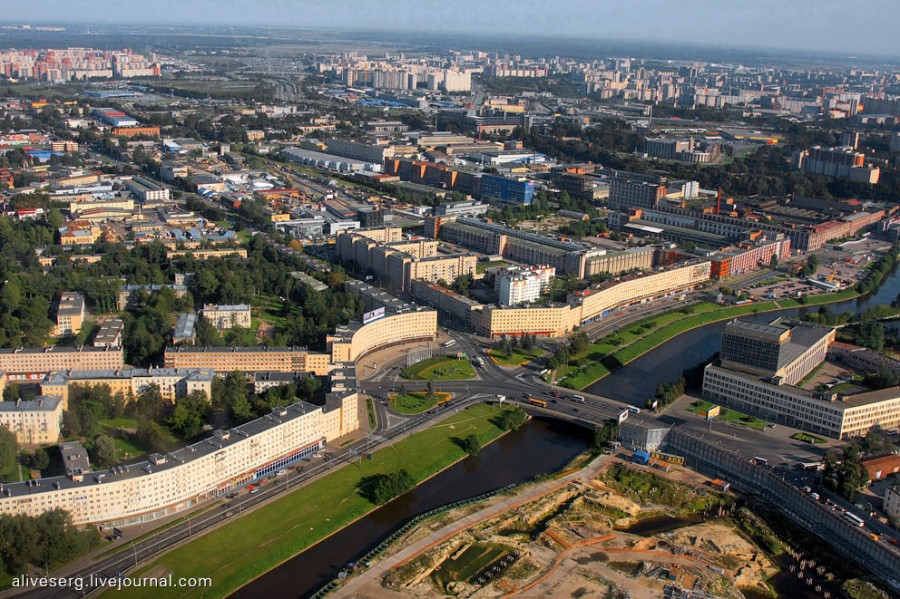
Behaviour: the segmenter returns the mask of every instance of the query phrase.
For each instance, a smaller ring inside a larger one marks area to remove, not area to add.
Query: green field
[[[400,414],[409,415],[419,414],[430,409],[439,403],[449,401],[450,397],[450,393],[437,392],[433,393],[433,397],[429,399],[426,392],[410,392],[412,393],[391,396],[390,400],[392,409]]]
[[[491,420],[506,407],[483,405],[466,409],[430,428],[372,454],[372,459],[346,466],[321,479],[254,511],[251,515],[230,522],[140,568],[133,576],[147,575],[151,570],[154,576],[163,576],[171,572],[174,577],[213,577],[214,589],[184,589],[180,597],[225,597],[239,587],[373,510],[375,506],[358,494],[358,485],[363,478],[405,469],[419,482],[467,456],[454,440],[474,433],[484,445],[503,434]],[[129,588],[129,598],[160,597],[159,589],[153,588]],[[117,596],[115,591],[108,591],[108,596]]]
[[[509,357],[506,356],[497,350],[490,350],[490,358],[496,363],[502,366],[514,367],[523,365],[543,355],[544,351],[538,348],[527,350],[514,347]]]
[[[475,371],[468,359],[443,356],[437,356],[420,361],[402,371],[401,377],[410,380],[432,380],[436,381],[447,380],[465,380],[475,378]]]
[[[443,562],[440,567],[432,575],[439,587],[447,593],[447,585],[452,582],[467,582],[493,565],[511,552],[511,548],[502,545],[491,543],[476,543],[471,546],[455,559],[449,559]]]
[[[719,415],[716,419],[737,424],[762,431],[766,428],[767,422],[757,418],[728,408],[722,407]],[[689,405],[685,410],[695,413],[700,413],[706,411],[715,404],[706,401],[698,400]]]

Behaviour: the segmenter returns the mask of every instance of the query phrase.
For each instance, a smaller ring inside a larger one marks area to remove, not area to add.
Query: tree
[[[40,471],[44,470],[50,465],[49,457],[45,449],[41,448],[36,448],[32,454],[24,450],[22,453],[22,463],[28,467]]]
[[[428,402],[434,401],[434,393],[433,382],[430,380],[428,380],[426,386],[426,398]]]
[[[195,391],[176,400],[172,414],[167,423],[170,429],[175,433],[187,439],[198,436],[202,431],[209,412],[209,403],[205,394],[201,391]]]
[[[770,260],[770,265],[769,263],[770,268],[775,269],[777,268],[779,262],[777,254],[773,254]]]
[[[617,420],[613,419],[609,419],[595,429],[593,444],[593,449],[596,451],[600,451],[614,441],[618,439],[619,431],[619,425]]]
[[[514,431],[521,427],[529,418],[525,410],[520,407],[516,407],[512,409],[502,412],[498,418],[498,427],[504,430]]]
[[[468,454],[472,456],[476,456],[479,454],[481,447],[481,443],[477,436],[473,434],[470,434],[462,440],[461,444],[464,451]]]
[[[114,440],[110,436],[103,434],[99,434],[94,440],[91,454],[91,458],[94,464],[101,468],[109,468],[117,464],[118,461],[117,452]]]
[[[386,474],[379,474],[371,477],[367,477],[360,481],[359,486],[360,493],[370,501],[377,505],[381,505],[402,494],[411,489],[415,486],[415,480],[404,468],[399,471]]]
[[[165,450],[165,435],[163,429],[157,423],[146,420],[141,420],[138,425],[136,436],[138,443],[145,451],[151,452],[160,452]]]
[[[17,454],[17,448],[16,435],[4,426],[0,426],[0,472],[8,472],[16,462]]]

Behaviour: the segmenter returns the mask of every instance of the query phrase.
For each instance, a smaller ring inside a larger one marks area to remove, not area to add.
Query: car
[[[283,469],[276,472],[276,476],[281,477],[279,476],[283,476],[287,474],[287,470]]]
[[[254,488],[249,491],[249,494],[255,494],[259,492],[259,488]]]

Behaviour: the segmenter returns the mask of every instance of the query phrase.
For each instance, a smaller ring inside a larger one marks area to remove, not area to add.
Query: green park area
[[[430,428],[373,453],[371,458],[352,463],[320,479],[253,511],[252,515],[234,520],[172,551],[140,568],[133,576],[164,576],[170,573],[175,577],[214,577],[214,589],[181,589],[178,597],[226,597],[244,584],[368,513],[377,507],[360,493],[362,482],[405,469],[418,483],[467,456],[458,440],[474,434],[484,446],[503,433],[496,423],[496,416],[513,407],[481,405],[465,409]],[[160,597],[159,588],[129,588],[130,598]]]
[[[449,393],[441,392],[434,392],[430,394],[426,392],[410,392],[410,393],[394,395],[390,396],[390,403],[394,411],[400,414],[409,415],[419,414],[428,410],[437,405],[450,400],[451,396]]]
[[[521,366],[544,354],[544,351],[538,348],[530,349],[516,348],[514,347],[507,353],[501,350],[495,349],[488,350],[489,357],[497,364],[502,366],[511,367]]]
[[[448,356],[436,356],[421,361],[403,370],[400,377],[410,380],[431,380],[435,381],[450,380],[463,380],[475,378],[475,371],[468,359]]]
[[[765,429],[768,423],[760,419],[725,407],[721,407],[720,412],[716,419],[741,425],[761,431]],[[700,414],[704,414],[716,405],[706,401],[699,400],[690,404],[686,409],[691,412]]]

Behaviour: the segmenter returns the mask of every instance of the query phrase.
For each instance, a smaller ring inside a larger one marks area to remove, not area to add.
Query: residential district
[[[473,403],[509,404],[604,431],[622,463],[687,464],[715,477],[715,488],[788,498],[773,507],[854,560],[886,589],[900,590],[900,443],[900,336],[892,319],[900,315],[896,270],[900,224],[900,69],[861,64],[735,64],[667,59],[514,55],[476,47],[411,50],[249,46],[235,53],[201,44],[189,52],[134,50],[121,35],[122,46],[0,48],[0,446],[0,515],[37,518],[60,509],[77,530],[100,530],[113,544],[220,500],[234,518],[273,498],[276,485],[298,488]],[[615,399],[586,388],[641,355],[698,326],[715,332],[715,356],[683,350],[685,378],[650,380],[655,390]],[[565,491],[637,516],[639,504],[593,497],[619,484],[580,482]],[[182,540],[172,537],[123,561],[103,563],[110,571],[135,566]],[[14,563],[1,556],[10,573],[48,567],[42,562]],[[741,459],[713,458],[713,443]]]

